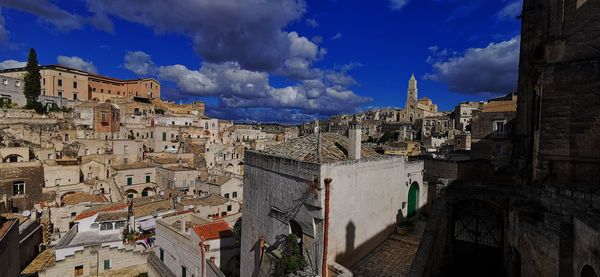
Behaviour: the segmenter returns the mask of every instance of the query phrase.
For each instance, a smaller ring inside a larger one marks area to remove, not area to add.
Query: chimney
[[[181,226],[181,232],[184,233],[186,232],[186,224],[185,215],[182,215],[180,220]]]
[[[352,121],[349,124],[349,143],[350,143],[348,151],[348,157],[353,160],[361,158],[361,141],[362,125],[358,121],[355,114]]]

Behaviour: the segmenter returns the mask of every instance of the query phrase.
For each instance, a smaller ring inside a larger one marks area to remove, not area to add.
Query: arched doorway
[[[594,269],[589,265],[585,265],[582,269],[581,273],[581,277],[598,277],[598,276]]]
[[[418,208],[419,200],[419,186],[417,182],[416,181],[411,184],[408,195],[408,197],[407,218],[409,218],[415,215]]]
[[[465,276],[504,276],[503,255],[503,221],[502,210],[487,202],[479,200],[466,200],[455,205],[453,216],[453,274],[450,275]]]
[[[124,194],[126,198],[130,198],[130,199],[135,197],[136,196],[138,192],[136,190],[130,189],[126,191],[125,190]]]

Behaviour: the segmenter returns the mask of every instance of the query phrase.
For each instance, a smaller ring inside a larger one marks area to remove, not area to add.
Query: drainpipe
[[[260,239],[259,248],[259,260],[262,260],[263,255],[264,241],[264,237],[263,235]]]
[[[205,251],[203,243],[203,237],[200,237],[201,240],[199,244],[201,249],[202,263],[202,272],[201,276],[204,277],[205,273],[205,262],[206,264],[205,257]]]
[[[329,216],[329,211],[330,189],[330,184],[333,180],[331,178],[327,178],[324,180],[325,184],[325,210],[324,221],[325,219],[324,228],[323,258],[322,271],[322,275],[323,277],[327,277],[327,260],[328,238]]]

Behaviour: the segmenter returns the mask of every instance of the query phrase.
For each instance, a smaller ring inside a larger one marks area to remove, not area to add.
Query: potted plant
[[[397,233],[400,235],[405,235],[407,234],[414,229],[414,223],[413,223],[410,221],[404,221],[397,225]]]

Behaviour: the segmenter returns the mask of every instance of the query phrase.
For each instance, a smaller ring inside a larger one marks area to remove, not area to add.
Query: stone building
[[[471,120],[474,111],[481,111],[486,102],[482,101],[478,102],[471,101],[467,101],[459,104],[455,106],[453,116],[454,114],[454,121],[455,125],[454,128],[464,131],[466,131],[468,126],[471,124]]]
[[[16,211],[22,211],[32,209],[35,203],[52,197],[53,196],[43,194],[42,189],[44,182],[44,175],[40,161],[23,161],[25,162],[7,163],[0,163],[0,189],[0,211],[9,212]]]
[[[116,185],[122,192],[123,196],[129,198],[133,198],[151,196],[157,193],[158,180],[156,167],[147,161],[143,161],[131,164],[113,165],[109,175],[113,178]]]
[[[11,77],[0,74],[0,107],[7,107],[10,103],[14,103],[19,106],[26,106],[26,99],[23,91],[24,83],[22,78]]]
[[[516,117],[517,101],[516,95],[510,94],[509,96],[510,100],[496,101],[491,100],[483,106],[483,110],[473,112],[473,116],[471,120],[471,155],[473,159],[485,159],[490,161],[497,167],[503,167],[511,164],[512,148],[512,142],[511,135],[514,125],[514,118]]]
[[[131,96],[147,98],[151,99],[156,98],[160,98],[160,83],[154,79],[150,78],[129,80],[122,80],[110,77],[99,75],[60,65],[46,65],[40,67],[41,81],[41,95],[62,98],[66,98],[72,100],[95,101],[105,102],[110,99]],[[0,70],[0,75],[18,78],[22,78],[26,72],[24,68],[13,68],[9,69]]]
[[[235,243],[233,233],[228,225],[223,221],[207,222],[190,214],[170,217],[157,221],[156,242],[155,254],[158,258],[161,267],[166,267],[173,276],[224,276],[218,268],[226,269],[230,276],[237,276],[239,269],[236,262],[239,256],[239,245]],[[219,275],[214,274],[215,267]]]
[[[433,104],[432,100],[426,97],[418,99],[418,93],[417,82],[413,73],[409,81],[409,86],[407,90],[407,100],[405,104],[405,108],[398,112],[398,119],[395,121],[409,122],[413,122],[417,119],[428,117],[441,115],[439,114],[437,105]]]
[[[438,224],[428,226],[410,272],[411,276],[459,275],[464,276],[598,276],[600,265],[598,254],[600,247],[600,194],[598,188],[600,177],[600,155],[598,146],[600,125],[599,93],[600,59],[600,1],[578,0],[552,1],[524,0],[523,7],[517,107],[514,127],[511,135],[512,149],[510,166],[496,171],[491,160],[461,162],[451,175],[447,162],[432,161],[436,166],[425,172],[430,184],[439,183],[440,197],[434,200],[430,220]]]
[[[367,147],[360,147],[361,125],[353,121],[350,128],[350,138],[331,133],[310,135],[291,140],[263,151],[246,151],[245,158],[243,220],[241,250],[242,255],[241,276],[253,276],[269,274],[274,265],[263,258],[273,246],[277,246],[285,236],[293,232],[299,239],[300,248],[307,259],[311,271],[319,275],[325,275],[329,265],[337,263],[349,267],[376,247],[394,231],[397,223],[404,218],[414,216],[427,202],[427,185],[423,183],[423,162],[407,162],[404,157],[384,156]]]
[[[6,214],[0,215],[0,258],[0,268],[2,268],[2,276],[18,276],[20,271],[26,267],[37,255],[40,251],[40,245],[42,242],[42,229],[37,214],[30,214],[30,216],[25,216],[17,214]]]
[[[61,260],[56,260],[54,264],[46,266],[37,272],[38,276],[42,277],[67,276],[136,276],[142,273],[148,272],[147,265],[147,254],[143,252],[134,250],[130,248],[118,248],[107,246],[92,245],[81,247],[83,248]]]
[[[240,201],[242,200],[243,190],[243,181],[241,176],[230,175],[232,176],[215,176],[211,177],[206,181],[202,181],[198,186],[200,193],[217,194],[229,199]]]

